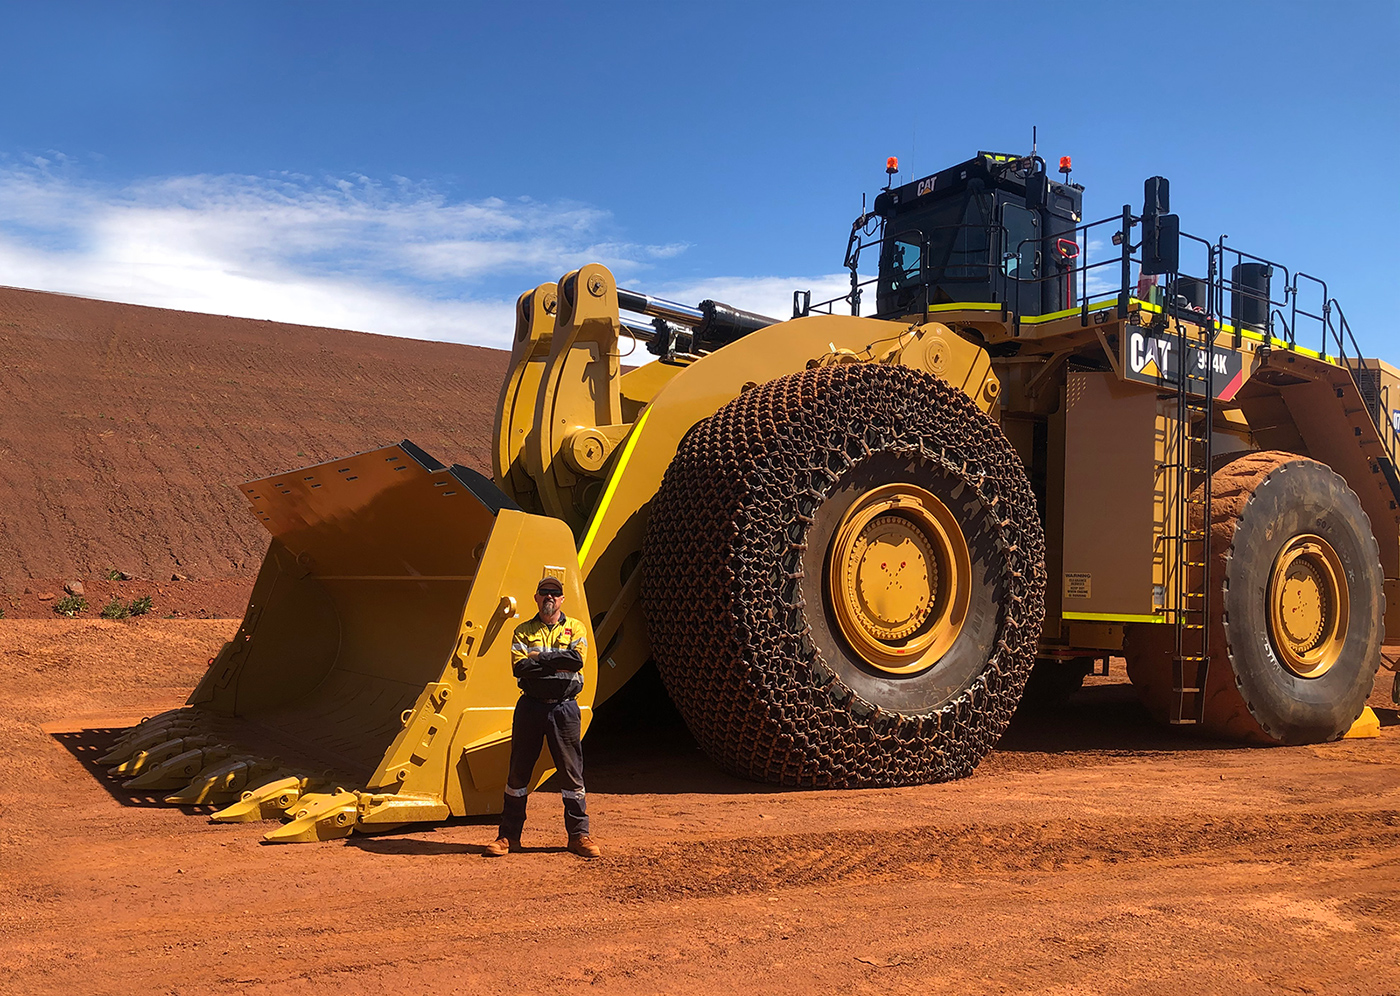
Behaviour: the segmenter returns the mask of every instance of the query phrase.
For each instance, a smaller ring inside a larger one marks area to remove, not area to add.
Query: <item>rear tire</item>
[[[841,365],[784,377],[745,393],[688,432],[651,507],[642,595],[655,658],[664,683],[697,741],[720,766],[743,777],[795,786],[899,785],[956,778],[969,774],[1004,731],[1030,671],[1044,611],[1044,539],[1026,473],[998,426],[961,392],[926,374],[893,365]]]
[[[1298,744],[1330,741],[1343,735],[1362,712],[1380,662],[1384,609],[1384,581],[1377,545],[1361,503],[1342,478],[1317,461],[1278,451],[1250,453],[1222,467],[1212,477],[1210,664],[1203,731],[1222,738],[1265,744]],[[1125,646],[1128,672],[1148,708],[1160,721],[1167,721],[1172,700],[1174,628],[1166,625],[1134,625],[1127,628]]]

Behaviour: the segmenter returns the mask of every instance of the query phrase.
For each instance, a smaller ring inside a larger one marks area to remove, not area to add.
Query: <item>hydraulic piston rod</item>
[[[618,288],[619,307],[623,310],[644,314],[694,331],[694,348],[698,351],[707,351],[757,330],[777,323],[776,319],[741,310],[720,302],[706,300],[694,307],[658,298],[639,292]]]
[[[697,308],[655,297],[639,292],[618,288],[618,302],[621,309],[664,319],[688,327],[698,326],[705,318],[705,312]]]

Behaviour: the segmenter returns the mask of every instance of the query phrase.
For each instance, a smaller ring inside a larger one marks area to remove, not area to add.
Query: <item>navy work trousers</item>
[[[547,742],[561,782],[566,831],[571,835],[589,834],[589,827],[584,788],[580,709],[575,699],[567,699],[552,703],[522,695],[514,710],[510,763],[499,835],[513,839],[520,837],[525,821],[529,785],[543,742]]]

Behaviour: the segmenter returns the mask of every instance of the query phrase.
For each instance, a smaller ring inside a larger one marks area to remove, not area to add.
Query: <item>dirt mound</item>
[[[252,581],[268,539],[236,488],[244,481],[410,438],[439,458],[489,473],[492,415],[508,355],[498,350],[111,303],[0,287],[0,569],[7,615],[50,614],[37,597],[73,579],[90,584],[113,569],[157,583],[181,574],[193,582]],[[181,605],[213,600],[186,588]]]

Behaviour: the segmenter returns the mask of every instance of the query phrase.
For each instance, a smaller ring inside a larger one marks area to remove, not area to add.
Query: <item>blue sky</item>
[[[507,341],[516,294],[593,258],[612,265],[625,285],[691,302],[710,295],[753,310],[783,313],[795,287],[839,293],[845,236],[862,198],[883,186],[885,156],[899,155],[906,181],[986,150],[1027,151],[1034,124],[1046,159],[1072,154],[1090,219],[1139,203],[1145,176],[1166,174],[1184,228],[1325,277],[1368,351],[1400,361],[1391,333],[1400,211],[1400,1],[1333,3],[794,4],[743,3],[440,4],[426,3],[0,3],[7,55],[0,75],[0,283],[127,301],[493,345]]]

